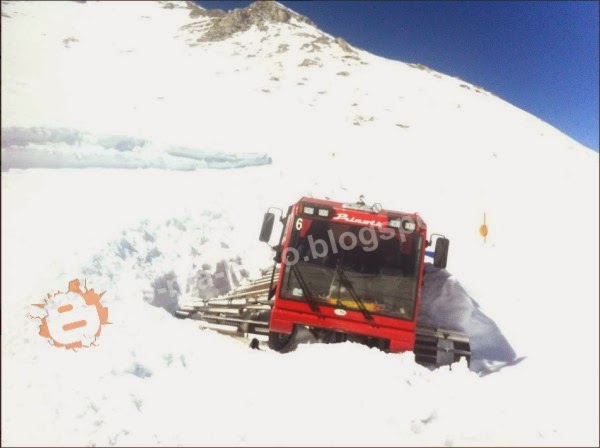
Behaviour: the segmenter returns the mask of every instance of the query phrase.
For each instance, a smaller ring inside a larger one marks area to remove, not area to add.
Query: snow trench
[[[95,255],[84,270],[86,277],[111,278],[112,290],[118,289],[124,285],[136,284],[143,294],[139,299],[174,314],[178,302],[190,297],[212,298],[225,293],[232,288],[249,280],[261,271],[253,266],[247,266],[244,259],[219,235],[212,215],[208,214],[202,222],[191,218],[169,219],[162,223],[141,222],[138,227],[123,232],[121,237],[108,245],[101,253]],[[426,263],[424,283],[418,317],[418,325],[458,331],[469,336],[472,352],[470,369],[481,374],[490,373],[501,367],[518,361],[514,350],[494,320],[484,312],[475,299],[470,296],[458,279],[449,272]],[[226,277],[218,274],[225,269],[234,283],[225,285],[218,279]]]

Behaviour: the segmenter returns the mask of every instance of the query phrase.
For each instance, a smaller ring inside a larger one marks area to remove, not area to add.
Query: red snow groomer
[[[270,273],[248,285],[242,286],[219,298],[206,300],[198,299],[181,307],[177,314],[201,320],[206,327],[241,336],[255,335],[251,345],[257,347],[260,339],[267,340],[271,349],[284,352],[293,349],[299,340],[313,339],[324,342],[356,341],[391,352],[414,351],[417,362],[430,365],[445,365],[470,356],[469,340],[464,334],[436,328],[424,328],[416,325],[424,277],[425,256],[432,256],[434,266],[445,268],[448,254],[449,240],[436,234],[434,253],[426,252],[433,240],[427,240],[427,227],[419,215],[382,209],[378,203],[368,207],[362,199],[355,203],[344,203],[305,197],[289,208],[285,215],[279,211],[282,227],[280,239],[273,247],[275,251],[275,265]],[[259,239],[267,244],[271,241],[276,215],[271,209],[265,214]]]

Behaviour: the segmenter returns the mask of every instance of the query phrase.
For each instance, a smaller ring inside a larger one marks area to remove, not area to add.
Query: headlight
[[[313,215],[315,211],[314,207],[310,206],[304,206],[304,213],[306,214]]]
[[[409,217],[405,217],[403,218],[394,218],[389,221],[388,226],[392,228],[401,229],[407,232],[412,232],[416,230],[416,223]]]
[[[324,209],[320,208],[319,210],[318,208],[318,215],[322,217],[329,217],[330,211],[328,209]]]
[[[394,220],[390,220],[388,226],[389,224],[389,227],[400,229],[401,225],[401,220],[399,219],[392,219]]]
[[[403,224],[403,227],[405,231],[413,232],[416,228],[416,224],[411,220],[405,220]]]

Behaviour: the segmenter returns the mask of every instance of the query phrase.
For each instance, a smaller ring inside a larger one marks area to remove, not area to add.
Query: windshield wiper
[[[354,289],[352,284],[350,280],[346,276],[342,267],[342,264],[340,260],[337,267],[337,273],[340,280],[346,287],[357,306],[362,313],[366,320],[373,320],[372,314],[368,311],[363,302],[359,297]],[[338,287],[338,300],[340,292]]]
[[[304,296],[312,311],[319,312],[320,310],[313,298],[309,287],[302,275],[296,264],[292,264],[294,265],[290,265],[291,270],[294,274],[298,282]]]

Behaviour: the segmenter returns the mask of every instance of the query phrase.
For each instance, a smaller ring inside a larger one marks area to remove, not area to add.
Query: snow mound
[[[470,368],[475,371],[485,373],[494,365],[511,363],[517,359],[517,355],[495,322],[485,314],[478,304],[467,292],[457,279],[445,270],[437,268],[428,263],[425,267],[425,277],[418,317],[418,325],[447,329],[461,332],[469,336],[472,354]]]
[[[188,216],[150,222],[146,219],[132,228],[125,230],[114,240],[108,243],[105,248],[91,256],[82,268],[82,273],[91,283],[100,284],[113,292],[135,285],[138,291],[136,295],[148,303],[174,313],[178,302],[188,296],[210,298],[226,293],[249,277],[249,270],[243,264],[242,257],[230,248],[226,237],[218,238],[219,230],[218,213],[207,212],[194,219]],[[230,274],[226,278],[232,282],[226,284],[221,279],[225,277],[216,274],[225,270]]]

